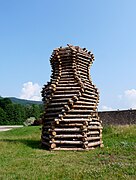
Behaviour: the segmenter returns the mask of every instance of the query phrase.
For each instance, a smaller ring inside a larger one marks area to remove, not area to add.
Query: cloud
[[[128,89],[130,90],[126,90],[124,93],[124,97],[127,104],[130,108],[136,108],[136,89]]]
[[[114,99],[114,105],[112,101],[108,103],[111,104],[112,102],[112,106],[110,105],[102,105],[98,107],[100,107],[99,110],[102,111],[111,111],[121,109],[119,110],[130,109],[136,109],[136,89],[127,89],[129,90],[124,90],[126,91],[122,92],[122,94],[118,95],[116,99]]]
[[[34,84],[31,82],[27,82],[23,84],[23,89],[22,87],[20,98],[22,99],[33,100],[40,101],[41,100],[41,96],[40,91],[41,91],[41,87],[38,83],[34,83]]]
[[[103,105],[101,108],[102,111],[111,111],[114,110],[110,107]]]

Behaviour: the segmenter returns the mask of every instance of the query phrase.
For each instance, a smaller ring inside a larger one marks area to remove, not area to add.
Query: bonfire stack
[[[102,147],[102,127],[101,122],[98,116],[97,108],[99,99],[99,94],[97,89],[92,83],[90,76],[90,67],[94,60],[94,55],[89,51],[84,48],[83,49],[77,46],[68,45],[67,47],[63,48],[61,47],[54,50],[51,56],[50,61],[52,69],[51,81],[49,82],[43,87],[42,94],[45,110],[43,120],[42,135],[41,137],[43,146],[51,150],[86,150],[91,149],[97,147]]]

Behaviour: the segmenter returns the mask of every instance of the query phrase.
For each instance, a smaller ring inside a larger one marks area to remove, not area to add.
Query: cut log
[[[56,147],[56,145],[53,141],[51,145],[50,144],[51,149],[57,148]]]
[[[80,127],[84,125],[81,123],[67,123],[69,124],[64,123],[66,124],[61,124],[58,126],[63,127],[78,127],[76,126]],[[64,121],[63,120],[63,122],[64,122]]]
[[[100,141],[100,137],[87,137],[88,142],[89,141],[94,140],[98,140],[99,139]]]
[[[74,119],[70,118],[72,119],[63,118],[63,121],[66,122],[81,122],[82,123],[86,121],[89,121],[89,118],[84,119],[86,118],[72,118]]]
[[[82,97],[87,97],[91,99],[92,97],[92,99],[96,99],[99,98],[95,95],[89,95],[85,93],[81,94],[84,96]]]
[[[93,97],[93,100],[91,96],[89,97],[91,98],[87,98],[82,96],[78,99],[81,101],[82,100],[85,102],[92,102],[90,103],[95,102],[96,102],[96,99],[98,99]]]
[[[81,141],[73,141],[75,140],[71,141],[68,141],[64,140],[66,141],[62,140],[55,140],[55,142],[53,143],[60,144],[79,144],[77,145],[82,144],[84,143]],[[52,143],[52,141],[49,142]]]
[[[89,125],[96,125],[101,126],[101,123],[99,122],[95,122],[91,121],[93,122],[89,122]]]
[[[66,83],[66,87],[61,86],[56,88],[58,90],[61,90],[61,91],[64,90],[79,90],[81,88],[76,86],[72,87],[70,84],[70,88],[69,86],[68,88]],[[61,92],[59,91],[59,93]],[[78,85],[78,84],[77,83],[77,85]]]
[[[64,97],[66,98],[61,97],[63,98],[59,97],[58,100],[55,96],[55,99],[53,96],[52,101],[53,102],[57,102],[55,103],[60,102],[67,102],[69,99],[69,97]]]
[[[89,112],[89,109],[94,109],[95,105],[91,106],[93,105],[88,106],[84,105],[73,105],[73,108],[79,109],[81,112],[81,109],[85,109],[83,110],[88,109]],[[82,112],[83,112],[83,111],[82,110]]]
[[[81,105],[82,106],[84,105],[93,106],[97,104],[93,102],[89,102],[81,101],[80,100],[76,102],[75,105]],[[81,98],[80,97],[80,99],[81,99]]]
[[[78,93],[79,91],[78,87],[76,91],[76,89],[72,90],[74,89],[70,90],[72,89],[67,89],[63,90],[62,88],[62,90],[60,89],[54,93],[54,95],[58,95],[58,93],[60,97],[61,96],[65,94],[66,96],[66,94],[69,95],[70,93],[70,95],[74,93]]]
[[[98,126],[88,126],[89,131],[90,130],[95,129],[102,129],[101,125],[100,127]]]
[[[54,94],[53,98],[54,97],[55,98],[59,97],[59,98],[63,97],[61,98],[67,97],[71,97],[77,95],[75,94]]]
[[[99,141],[95,141],[97,142],[92,142],[88,143],[88,147],[92,147],[100,145],[102,143]]]
[[[55,128],[54,131],[57,132],[81,132],[81,129],[79,128]],[[49,132],[53,130],[51,129],[48,130]]]
[[[92,112],[94,107],[91,107],[89,110],[85,109],[80,110],[82,109],[73,109],[69,112],[73,113],[72,112],[76,113],[76,112],[81,114],[86,113],[91,113]]]
[[[99,135],[101,133],[98,131],[89,131],[91,132],[87,132],[88,137],[90,135]]]
[[[55,138],[83,138],[84,136],[80,134],[63,134],[59,135],[56,135]]]
[[[79,119],[79,118],[83,119],[84,118],[88,118],[89,121],[89,115],[84,114],[86,115],[82,114],[69,114],[67,113],[65,117],[68,118],[74,119],[75,118]]]

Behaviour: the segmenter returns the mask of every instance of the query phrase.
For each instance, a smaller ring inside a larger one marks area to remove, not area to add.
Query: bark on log
[[[54,131],[57,132],[81,132],[81,129],[79,128],[55,128]],[[48,130],[49,132],[53,130],[51,129]],[[56,135],[56,134],[55,133],[55,135]]]
[[[73,141],[68,141],[64,140],[66,141],[62,140],[55,140],[54,143],[59,144],[75,144],[80,145],[78,144],[83,144],[83,142],[81,141],[77,141],[71,140]],[[52,141],[49,142],[52,143]]]
[[[98,131],[91,131],[87,133],[88,137],[90,135],[99,135],[101,133]]]
[[[102,143],[99,141],[95,141],[97,142],[92,142],[88,143],[88,147],[92,147],[100,145]]]
[[[56,135],[55,138],[83,138],[84,136],[80,134],[63,134],[59,135]]]
[[[88,142],[89,141],[94,140],[98,140],[99,139],[100,141],[100,137],[87,137]]]
[[[88,118],[82,118],[84,119],[80,118],[72,118],[74,119],[70,118],[72,119],[63,118],[63,121],[66,122],[81,122],[82,123],[86,121],[90,121],[89,120]]]

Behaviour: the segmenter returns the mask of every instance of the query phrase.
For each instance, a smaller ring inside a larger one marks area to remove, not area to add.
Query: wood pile
[[[54,50],[51,56],[50,61],[52,69],[51,81],[44,86],[42,90],[42,94],[44,105],[45,111],[43,119],[42,136],[41,135],[42,145],[46,148],[52,150],[85,150],[92,149],[96,147],[103,147],[102,136],[102,125],[100,120],[98,116],[97,108],[99,100],[99,96],[98,89],[92,83],[90,76],[90,67],[94,60],[94,55],[89,51],[84,48],[83,49],[77,46],[68,45],[68,46],[63,48],[61,47]]]

